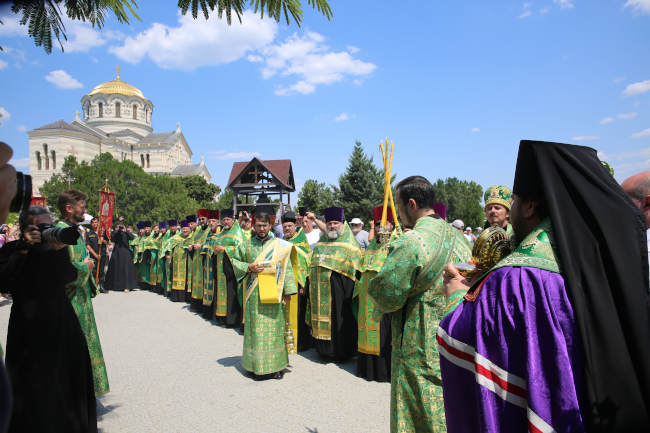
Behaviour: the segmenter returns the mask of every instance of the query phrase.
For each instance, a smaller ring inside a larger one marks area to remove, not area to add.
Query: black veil
[[[566,144],[525,140],[520,142],[513,193],[528,198],[543,197],[548,207],[560,269],[573,305],[582,347],[584,395],[581,404],[585,425],[588,432],[634,432],[650,430],[650,303],[645,218],[599,160],[594,149]]]

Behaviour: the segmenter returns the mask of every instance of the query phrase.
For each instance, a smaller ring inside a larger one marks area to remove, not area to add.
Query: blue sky
[[[485,186],[512,183],[519,139],[541,139],[594,146],[614,166],[619,182],[635,172],[650,169],[650,0],[418,1],[387,2],[331,0],[334,16],[331,22],[307,9],[303,28],[246,15],[244,25],[179,16],[174,2],[138,1],[141,20],[126,26],[110,20],[100,32],[80,23],[67,23],[69,40],[65,54],[57,48],[49,56],[29,39],[7,9],[0,10],[0,43],[6,50],[0,54],[0,138],[14,147],[14,163],[26,171],[28,138],[25,131],[61,119],[71,122],[83,96],[98,84],[113,79],[117,63],[122,67],[121,78],[140,89],[154,103],[153,124],[155,132],[173,131],[178,121],[194,153],[194,163],[204,155],[214,183],[224,187],[233,162],[256,155],[264,159],[292,159],[297,185],[312,177],[333,184],[344,170],[355,139],[361,141],[379,164],[378,142],[387,137],[396,144],[393,170],[399,178],[418,173],[432,180],[453,176],[474,180]]]

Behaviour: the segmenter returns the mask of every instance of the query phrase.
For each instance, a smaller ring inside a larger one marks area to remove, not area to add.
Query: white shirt
[[[321,232],[320,229],[314,229],[309,233],[305,233],[305,235],[310,246],[312,251],[315,245],[319,241],[321,236]]]

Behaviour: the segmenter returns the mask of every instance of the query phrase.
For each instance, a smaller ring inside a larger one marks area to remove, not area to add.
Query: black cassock
[[[132,256],[129,249],[129,242],[134,236],[124,231],[115,231],[112,236],[112,240],[114,244],[112,254],[109,263],[104,283],[105,289],[115,291],[132,290],[137,288],[136,274]]]
[[[313,338],[311,335],[311,327],[307,324],[305,316],[306,316],[307,306],[309,302],[309,277],[307,277],[304,289],[299,284],[299,293],[301,288],[304,290],[304,294],[298,294],[298,325],[297,323],[298,334],[296,343],[296,351],[301,352],[305,351],[313,347]]]
[[[215,289],[213,305],[211,316],[219,323],[227,326],[236,328],[242,325],[243,315],[238,293],[238,284],[231,261],[226,253],[222,253],[222,258],[223,275],[225,275],[226,281],[226,317],[216,316],[216,299],[217,281],[215,281]],[[216,262],[214,262],[213,275],[217,278],[222,277],[217,272]],[[214,255],[214,261],[218,255]]]
[[[6,364],[13,395],[13,410],[8,432],[97,432],[96,404],[90,358],[84,334],[65,290],[65,285],[76,279],[77,271],[71,264],[66,247],[58,251],[29,252],[26,256],[17,252],[16,242],[11,242],[0,249],[0,285],[12,294],[13,300],[7,335]]]
[[[392,314],[384,314],[380,323],[380,352],[379,356],[366,354],[358,352],[356,375],[372,381],[383,382],[390,382],[391,378],[392,330]]]
[[[331,358],[336,362],[344,362],[356,353],[357,343],[357,323],[353,311],[353,296],[355,281],[339,273],[332,271],[330,276],[331,300],[331,340],[324,340],[314,339],[316,349],[321,356],[327,358]]]

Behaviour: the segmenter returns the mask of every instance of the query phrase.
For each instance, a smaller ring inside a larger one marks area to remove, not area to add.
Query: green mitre
[[[499,204],[505,207],[510,210],[512,199],[512,192],[508,187],[500,185],[495,185],[488,188],[485,192],[484,196],[485,206],[492,204]]]

